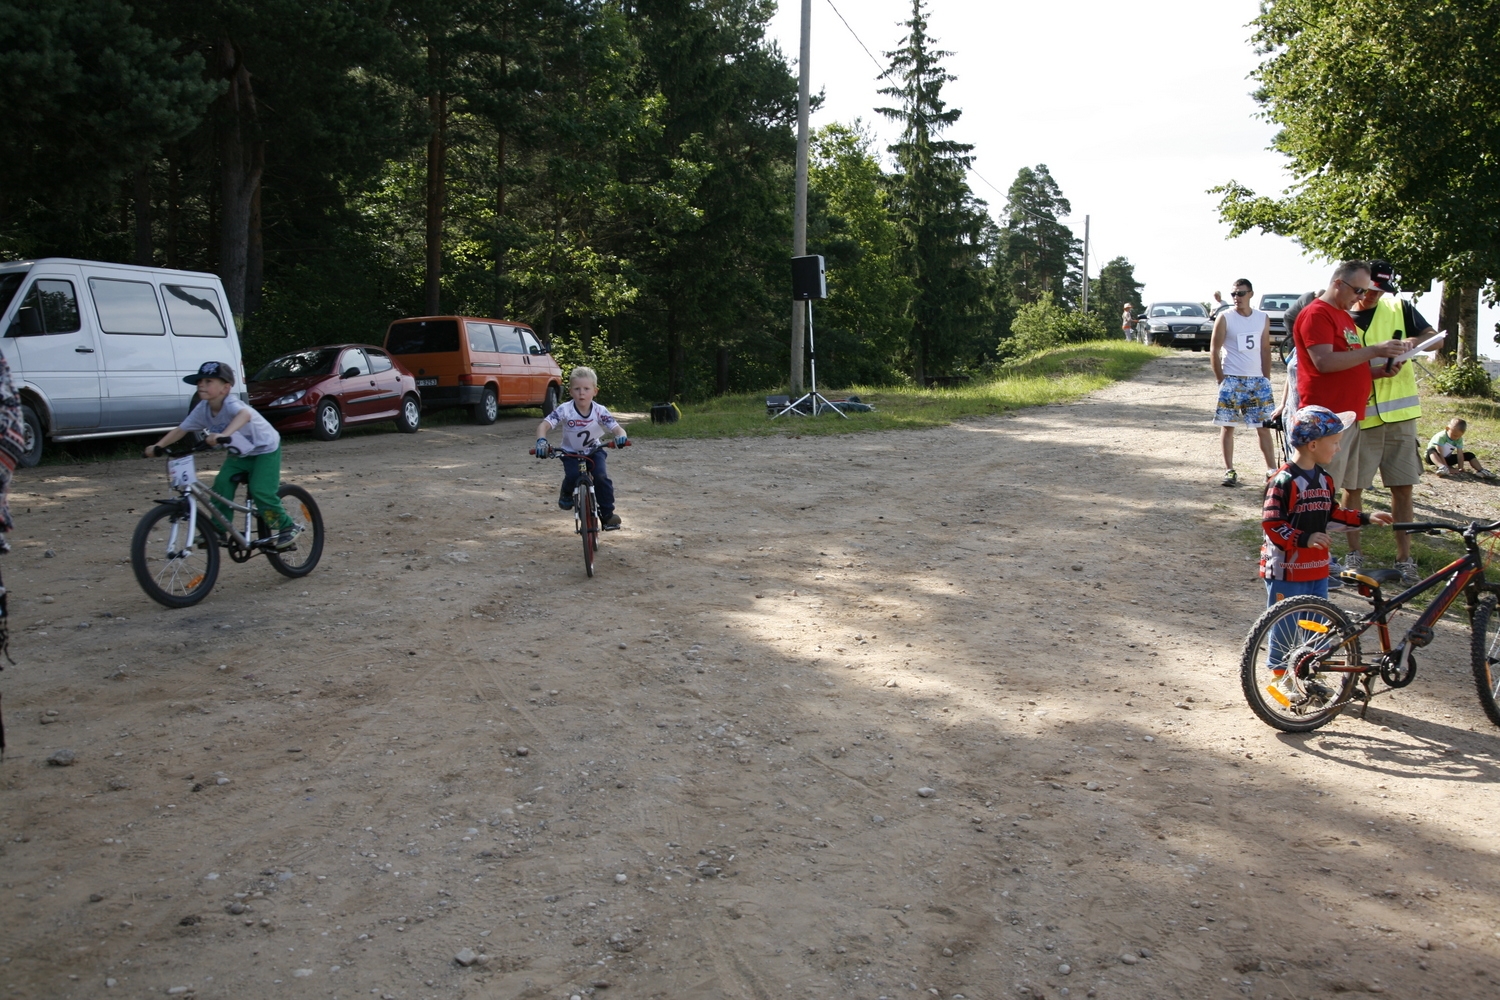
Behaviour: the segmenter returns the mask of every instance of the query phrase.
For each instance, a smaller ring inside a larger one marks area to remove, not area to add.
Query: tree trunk
[[[1444,346],[1444,353],[1449,359],[1460,362],[1479,358],[1478,343],[1480,285],[1445,281],[1440,314],[1440,328],[1447,336]]]
[[[152,213],[150,175],[151,166],[149,162],[138,167],[134,177],[134,196],[135,222],[134,229],[135,261],[136,265],[151,266],[153,262],[152,233]]]
[[[1452,362],[1457,356],[1459,339],[1458,321],[1460,289],[1452,282],[1444,280],[1440,304],[1438,329],[1447,336],[1441,348],[1441,353],[1445,361]]]
[[[494,317],[504,318],[508,309],[506,289],[506,253],[503,230],[506,208],[506,135],[500,132],[497,145],[497,175],[494,259]],[[504,61],[502,57],[502,73],[504,69]]]
[[[175,269],[180,268],[179,243],[181,220],[181,184],[180,145],[174,142],[168,149],[168,170],[167,215],[165,241],[166,267]]]
[[[925,388],[927,375],[926,364],[926,332],[918,328],[915,332],[915,343],[914,378],[917,388]]]
[[[552,338],[554,318],[554,301],[552,296],[549,292],[544,299],[543,328],[543,342],[548,344],[552,343]]]
[[[221,101],[223,112],[220,128],[219,145],[221,180],[219,271],[237,327],[244,326],[252,203],[264,169],[264,141],[255,136],[257,109],[249,72],[238,49],[227,37],[218,44],[220,72],[230,85]]]
[[[259,308],[261,303],[264,267],[264,254],[261,211],[262,195],[261,185],[257,182],[252,199],[248,228],[248,233],[245,313],[247,317],[254,314]]]
[[[621,345],[621,322],[619,316],[610,316],[607,321],[608,337],[608,345],[612,348],[619,348]]]
[[[716,394],[721,396],[729,393],[730,361],[730,355],[729,348],[723,344],[717,348],[716,363]]]
[[[426,256],[425,307],[428,315],[435,315],[441,312],[441,280],[446,178],[446,131],[449,96],[438,88],[428,95],[430,130],[426,168]],[[428,69],[435,88],[441,72],[441,55],[428,39]]]
[[[585,314],[580,319],[580,325],[579,340],[585,357],[591,356],[595,332],[596,318],[591,314]]]
[[[675,309],[669,306],[667,313],[666,336],[668,377],[667,381],[668,401],[674,401],[679,397],[681,383],[680,352],[680,340]]]

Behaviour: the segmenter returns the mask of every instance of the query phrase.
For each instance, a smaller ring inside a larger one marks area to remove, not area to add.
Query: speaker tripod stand
[[[849,419],[839,406],[826,398],[818,391],[816,373],[816,355],[812,314],[812,301],[807,299],[807,319],[808,351],[811,379],[809,391],[777,413],[773,419],[789,413],[804,415],[818,416],[822,410],[830,410],[837,413],[845,419]],[[799,408],[805,403],[810,404],[807,412]]]

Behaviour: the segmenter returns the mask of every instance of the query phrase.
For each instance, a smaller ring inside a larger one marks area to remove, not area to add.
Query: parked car
[[[398,431],[413,433],[419,429],[421,406],[415,378],[380,348],[356,343],[314,347],[284,355],[265,364],[252,377],[248,385],[250,403],[279,431],[311,430],[318,439],[329,441],[339,438],[346,426],[394,419]]]
[[[55,441],[163,432],[176,426],[192,405],[195,389],[181,380],[207,361],[220,361],[238,372],[242,399],[244,378],[240,346],[219,278],[211,274],[62,258],[0,263],[0,345],[22,399],[27,450],[20,464],[34,465],[41,460],[46,438]]]
[[[1145,332],[1147,341],[1160,346],[1189,347],[1195,351],[1206,350],[1211,340],[1213,322],[1202,304],[1191,302],[1159,302],[1148,305],[1146,315],[1137,323],[1137,330]]]
[[[1287,353],[1291,346],[1291,331],[1285,328],[1284,315],[1300,297],[1301,293],[1268,293],[1261,296],[1259,308],[1268,315],[1271,341],[1281,360],[1285,361]]]
[[[511,321],[470,317],[412,317],[391,323],[385,339],[385,348],[414,373],[424,407],[467,406],[475,423],[491,425],[497,418],[500,407],[542,406],[544,414],[555,408],[561,397],[562,370],[528,326]]]

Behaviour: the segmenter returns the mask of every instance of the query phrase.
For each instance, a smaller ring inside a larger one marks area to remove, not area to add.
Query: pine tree
[[[1005,211],[1006,225],[1002,235],[1003,253],[1013,295],[1018,305],[1036,302],[1045,292],[1051,292],[1059,306],[1072,309],[1081,271],[1081,244],[1059,218],[1071,214],[1071,206],[1044,163],[1033,168],[1023,167],[1010,187]]]

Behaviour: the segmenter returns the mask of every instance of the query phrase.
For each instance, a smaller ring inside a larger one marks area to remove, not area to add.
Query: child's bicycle
[[[1265,723],[1285,732],[1308,732],[1327,724],[1344,709],[1359,687],[1363,702],[1362,718],[1373,696],[1410,685],[1418,668],[1412,652],[1432,642],[1434,625],[1461,593],[1465,596],[1471,624],[1471,662],[1480,703],[1491,721],[1500,727],[1500,585],[1485,580],[1481,535],[1493,546],[1500,521],[1464,525],[1430,522],[1392,524],[1394,530],[1431,533],[1450,531],[1461,534],[1467,554],[1389,600],[1382,595],[1381,586],[1401,582],[1396,570],[1344,571],[1340,580],[1371,602],[1373,610],[1351,621],[1344,611],[1328,600],[1308,595],[1289,598],[1272,605],[1257,619],[1245,641],[1241,659],[1241,684],[1251,708]],[[1418,596],[1441,585],[1442,589],[1393,647],[1388,617]],[[1362,656],[1359,638],[1374,627],[1380,639],[1380,654],[1369,662]],[[1383,681],[1386,687],[1376,691],[1376,681]]]
[[[244,504],[232,502],[202,484],[197,477],[194,452],[211,450],[200,434],[192,445],[182,448],[154,449],[157,456],[167,455],[169,479],[179,497],[162,501],[139,521],[131,543],[131,561],[138,583],[150,598],[168,607],[181,608],[196,604],[211,592],[219,571],[221,546],[233,561],[243,563],[261,552],[278,572],[293,579],[310,573],[319,561],[324,541],[323,521],[317,504],[304,488],[282,483],[277,492],[293,522],[294,539],[291,547],[277,550],[278,534],[260,517],[253,499],[247,496]],[[219,502],[244,515],[243,533],[216,508]],[[234,477],[235,483],[246,483],[245,473]]]
[[[582,539],[585,569],[588,577],[594,577],[595,558],[601,527],[592,472],[592,460],[590,456],[597,447],[615,448],[613,441],[600,443],[588,449],[587,453],[566,452],[555,449],[549,450],[547,457],[580,459],[579,477],[573,493],[573,511],[575,518],[575,530]],[[535,456],[537,450],[533,448],[527,452]],[[625,446],[629,446],[628,439]]]

